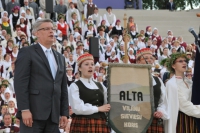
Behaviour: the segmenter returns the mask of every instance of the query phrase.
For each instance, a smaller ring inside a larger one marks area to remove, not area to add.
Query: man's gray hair
[[[33,26],[33,32],[32,30],[33,33],[37,31],[41,24],[49,22],[53,24],[53,21],[50,19],[40,19],[36,21]]]

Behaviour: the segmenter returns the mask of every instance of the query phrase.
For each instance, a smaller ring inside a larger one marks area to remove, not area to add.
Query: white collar
[[[152,32],[147,32],[149,31],[145,32],[149,35],[152,35]]]
[[[100,15],[97,13],[98,14],[93,14],[96,16]]]
[[[131,31],[132,36],[133,35],[136,35],[136,31]]]
[[[122,30],[121,26],[119,25],[120,26],[117,25],[115,26],[117,30]]]
[[[48,49],[41,44],[39,42],[39,44],[44,52],[44,53],[48,50],[52,51],[51,47]]]
[[[92,82],[92,77],[89,79],[84,78],[80,77],[80,79],[81,81],[89,83]]]

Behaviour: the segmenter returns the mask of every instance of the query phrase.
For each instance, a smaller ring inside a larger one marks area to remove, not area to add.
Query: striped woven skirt
[[[164,128],[162,119],[159,119],[154,117],[152,122],[146,133],[164,133]]]
[[[197,128],[193,117],[187,115],[180,111],[179,110],[177,125],[176,129],[176,133],[199,133]]]
[[[70,133],[110,133],[111,131],[111,130],[106,124],[106,120],[102,118],[98,119],[94,119],[83,117],[73,117],[72,120],[70,128]]]

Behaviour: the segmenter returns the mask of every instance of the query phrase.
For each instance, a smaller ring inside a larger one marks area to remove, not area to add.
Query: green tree
[[[193,8],[194,10],[193,5],[198,6],[200,4],[200,0],[186,0],[187,4],[187,6],[190,6],[192,10]]]
[[[152,0],[143,0],[143,8],[146,9],[151,9],[152,11],[153,7],[153,3]]]
[[[170,0],[155,0],[154,1],[154,6],[152,1],[154,0],[144,0],[143,0],[143,5],[144,9],[166,9],[166,6],[169,1]],[[174,0],[175,6],[176,4],[176,9],[184,10],[187,6],[188,6],[192,7],[190,8],[193,9],[193,5],[198,6],[200,4],[200,0]]]

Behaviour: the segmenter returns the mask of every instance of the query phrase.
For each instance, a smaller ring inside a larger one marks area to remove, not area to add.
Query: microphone
[[[189,30],[188,30],[195,38],[195,44],[198,45],[198,37],[193,28],[189,28]]]
[[[199,45],[199,41],[198,37],[193,28],[189,28],[189,30],[188,30],[195,38],[195,43],[197,47],[199,52],[200,52],[200,46],[199,48],[200,43]],[[199,28],[199,37],[200,35],[200,26]]]

